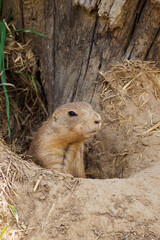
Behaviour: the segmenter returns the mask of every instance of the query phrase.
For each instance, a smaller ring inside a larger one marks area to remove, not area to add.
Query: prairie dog
[[[45,168],[49,168],[57,170],[64,173],[68,173],[76,177],[85,178],[85,171],[83,157],[83,145],[84,141],[92,136],[100,129],[101,125],[101,118],[99,114],[93,110],[91,105],[86,102],[75,102],[71,103],[65,104],[57,108],[49,118],[42,125],[39,129],[34,138],[29,149],[28,154],[34,162],[40,165]]]

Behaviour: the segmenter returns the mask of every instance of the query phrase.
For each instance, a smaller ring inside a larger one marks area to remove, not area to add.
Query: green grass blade
[[[2,236],[6,229],[7,229],[8,225],[6,224],[4,228],[2,230],[0,234],[0,238]]]
[[[5,69],[4,60],[4,46],[6,35],[6,27],[4,23],[5,22],[0,21],[0,75],[2,84],[6,83]],[[2,85],[3,90],[4,92],[6,104],[6,112],[8,123],[8,135],[10,138],[11,134],[10,122],[9,105],[9,100],[7,92],[7,88],[6,85]]]
[[[11,8],[9,12],[9,13],[6,19],[7,24],[8,23],[10,19],[12,12]]]
[[[11,31],[14,33],[14,32],[21,33],[33,33],[43,37],[47,37],[47,36],[41,33],[37,32],[33,30],[25,29],[19,29]]]
[[[37,91],[37,88],[36,83],[34,77],[28,74],[22,72],[16,71],[14,71],[14,72],[22,75],[32,80],[33,85],[36,91]]]
[[[13,211],[14,212],[17,224],[19,227],[19,220],[17,211],[14,206],[13,206],[9,204],[8,205]]]
[[[0,201],[1,204],[6,204],[7,205],[13,210],[17,224],[19,228],[21,228],[19,224],[19,219],[17,211],[13,205],[9,204],[6,202]]]

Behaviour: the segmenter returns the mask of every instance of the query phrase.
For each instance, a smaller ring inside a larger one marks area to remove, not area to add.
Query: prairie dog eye
[[[70,111],[69,110],[68,115],[72,117],[73,116],[78,116],[74,111]]]

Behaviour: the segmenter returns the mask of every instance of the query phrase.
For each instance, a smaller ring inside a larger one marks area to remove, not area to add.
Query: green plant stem
[[[10,113],[9,106],[9,100],[7,90],[7,88],[5,84],[6,82],[5,70],[4,57],[4,46],[6,35],[6,27],[4,22],[2,21],[0,21],[0,72],[1,82],[3,83],[2,87],[4,92],[6,104],[6,112],[8,123],[8,134],[9,138],[11,135],[10,120],[10,116],[9,111]]]

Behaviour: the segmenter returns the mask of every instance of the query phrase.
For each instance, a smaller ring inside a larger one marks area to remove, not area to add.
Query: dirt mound
[[[15,207],[19,217],[19,229],[14,218],[8,211],[1,208],[1,221],[0,223],[1,229],[7,224],[9,225],[3,235],[2,239],[35,239],[33,240],[55,239],[59,240],[66,239],[108,239],[112,240],[119,239],[141,239],[156,240],[160,239],[160,207],[159,203],[160,195],[159,189],[160,185],[159,177],[160,163],[139,173],[133,177],[128,179],[109,179],[105,180],[81,179],[75,179],[69,176],[61,174],[57,174],[51,171],[42,169],[32,163],[24,162],[12,154],[9,149],[0,142],[1,174],[1,197],[3,202],[2,206],[6,208],[6,203],[10,203]],[[15,238],[9,238],[14,235]]]
[[[0,239],[16,239],[41,240],[48,239],[64,240],[79,239],[96,240],[101,239],[118,240],[140,240],[144,239],[149,240],[160,240],[160,234],[160,158],[159,142],[160,132],[160,119],[159,115],[160,107],[160,74],[158,69],[151,63],[127,62],[123,64],[116,64],[110,71],[103,75],[102,80],[102,86],[100,90],[103,125],[102,130],[93,141],[87,144],[86,160],[88,176],[95,178],[106,178],[110,177],[114,179],[75,179],[69,175],[59,174],[53,171],[40,168],[33,163],[24,161],[16,155],[12,153],[2,140],[0,140],[0,166],[1,204],[0,227],[3,229],[8,226]],[[11,208],[8,203],[15,207]]]

